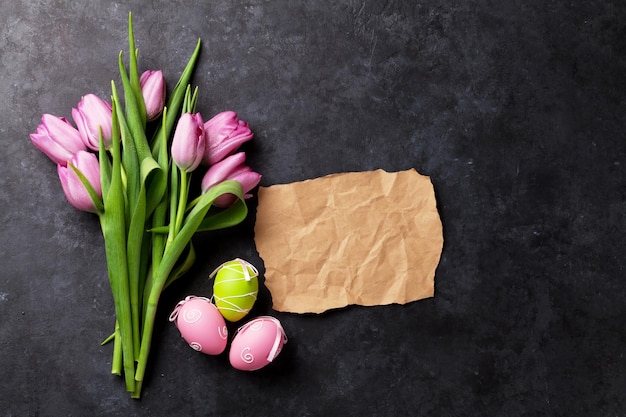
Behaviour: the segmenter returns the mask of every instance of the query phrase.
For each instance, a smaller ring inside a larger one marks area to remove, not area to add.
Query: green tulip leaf
[[[98,213],[104,213],[104,207],[100,197],[92,185],[82,172],[75,167],[71,162],[68,162],[68,165],[73,171],[77,176],[86,190],[95,208]]]
[[[196,259],[196,256],[193,244],[191,241],[188,246],[187,256],[185,258],[170,274],[163,287],[166,288],[172,283],[186,273],[193,265]]]
[[[167,114],[164,118],[163,126],[156,131],[153,137],[157,139],[153,142],[152,155],[156,158],[162,147],[162,141],[158,140],[164,129],[165,138],[170,138],[179,116],[186,88],[193,72],[196,62],[200,52],[201,41],[199,38],[196,46],[187,64],[167,101],[166,106],[169,109]]]
[[[103,199],[106,198],[110,184],[111,178],[111,162],[108,156],[108,154],[105,148],[103,137],[101,128],[99,130],[99,150],[98,155],[100,170],[100,177],[102,193]],[[117,122],[115,117],[113,115],[112,122],[112,140],[119,140],[119,130],[117,126]]]
[[[239,198],[233,205],[221,211],[210,216],[205,217],[196,231],[200,232],[223,229],[234,226],[242,222],[246,218],[248,211],[246,203]]]
[[[102,230],[104,238],[106,256],[107,260],[116,260],[112,262],[107,262],[110,284],[112,290],[117,319],[119,323],[123,364],[126,387],[129,392],[135,392],[135,381],[133,377],[135,368],[135,360],[133,342],[131,309],[129,293],[128,271],[126,237],[125,202],[124,189],[122,181],[122,170],[120,141],[113,141],[111,150],[112,156],[112,162],[111,181],[107,197],[104,201],[104,213],[101,217]]]
[[[134,95],[136,104],[137,114],[141,123],[142,130],[145,130],[146,122],[146,110],[142,92],[139,80],[139,76],[137,66],[137,62],[138,52],[135,45],[134,33],[132,19],[132,13],[129,12],[128,19],[128,28],[129,50],[130,55],[129,62],[129,76],[131,89]]]

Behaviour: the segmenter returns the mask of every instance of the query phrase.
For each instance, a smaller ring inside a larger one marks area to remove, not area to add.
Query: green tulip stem
[[[141,395],[142,385],[142,381],[135,381],[135,391],[131,393],[131,398],[136,399],[140,399]]]
[[[116,320],[114,335],[113,340],[114,341],[113,348],[113,355],[111,373],[115,375],[122,376],[122,365],[123,361],[122,354],[122,341],[120,332],[119,327],[119,322]]]
[[[188,191],[189,181],[191,177],[185,170],[180,170],[180,184],[179,201],[175,221],[175,232],[177,235],[181,228],[183,221],[186,209],[186,204],[188,195]]]
[[[170,191],[169,222],[169,229],[167,241],[165,246],[169,245],[176,235],[177,233],[176,228],[176,224],[177,210],[179,199],[179,171],[176,165],[172,164],[170,183]]]
[[[157,179],[164,184],[158,185],[163,187],[164,191],[160,197],[160,199],[153,212],[151,220],[153,228],[163,227],[167,224],[166,220],[167,216],[169,194],[166,192],[169,169],[169,158],[167,148],[166,123],[168,110],[166,106],[163,111],[162,120],[162,129],[158,139],[161,144],[160,152],[156,156],[157,160],[161,167],[162,176]],[[167,238],[166,234],[152,234],[151,238],[152,246],[152,256],[150,270],[146,277],[144,288],[144,307],[142,313],[145,313],[145,306],[150,290],[152,283],[152,272],[158,268],[164,252]]]

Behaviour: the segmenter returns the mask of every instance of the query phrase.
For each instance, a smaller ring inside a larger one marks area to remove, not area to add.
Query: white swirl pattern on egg
[[[218,332],[219,336],[223,339],[227,339],[228,335],[228,331],[226,326],[224,326],[220,328],[218,326]]]
[[[202,316],[202,312],[200,310],[196,309],[190,309],[184,311],[183,318],[184,321],[191,324],[196,322],[199,321]]]
[[[240,356],[243,362],[250,364],[254,362],[254,357],[251,352],[251,348],[250,347],[246,347],[241,351]]]

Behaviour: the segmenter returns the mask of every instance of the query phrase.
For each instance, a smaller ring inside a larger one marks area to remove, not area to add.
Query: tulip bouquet
[[[189,83],[200,49],[200,39],[178,81],[167,98],[165,81],[162,71],[146,71],[139,75],[131,13],[128,22],[129,56],[127,70],[121,51],[118,59],[123,95],[122,101],[113,80],[110,103],[92,94],[86,94],[71,113],[75,126],[67,118],[44,114],[35,133],[30,135],[33,144],[55,162],[62,187],[69,202],[78,210],[98,214],[104,239],[109,281],[114,301],[116,318],[112,335],[102,343],[113,341],[112,373],[124,376],[126,387],[133,398],[139,398],[148,360],[158,301],[163,290],[191,267],[196,259],[192,239],[195,233],[229,227],[240,223],[247,215],[246,199],[262,178],[245,164],[245,153],[239,151],[240,145],[254,137],[247,124],[232,111],[222,112],[205,122],[196,108],[198,89],[192,90]],[[207,166],[199,191],[194,195],[190,176],[201,166]]]

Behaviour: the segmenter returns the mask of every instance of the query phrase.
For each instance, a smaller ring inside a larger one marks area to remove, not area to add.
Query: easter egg
[[[229,354],[229,361],[234,368],[245,371],[252,371],[260,369],[272,362],[282,350],[284,344],[287,343],[287,338],[281,324],[276,318],[269,316],[261,316],[252,320],[238,329],[231,343]]]
[[[204,297],[189,296],[179,302],[169,318],[170,321],[175,323],[182,337],[193,349],[209,355],[218,355],[224,351],[227,343],[228,333],[224,319],[215,306],[209,299]]]
[[[242,259],[237,259],[226,262],[216,269],[211,275],[211,277],[215,276],[213,288],[213,299],[217,308],[226,320],[231,322],[235,322],[246,316],[253,306],[257,298],[258,290],[258,272],[254,266]]]

